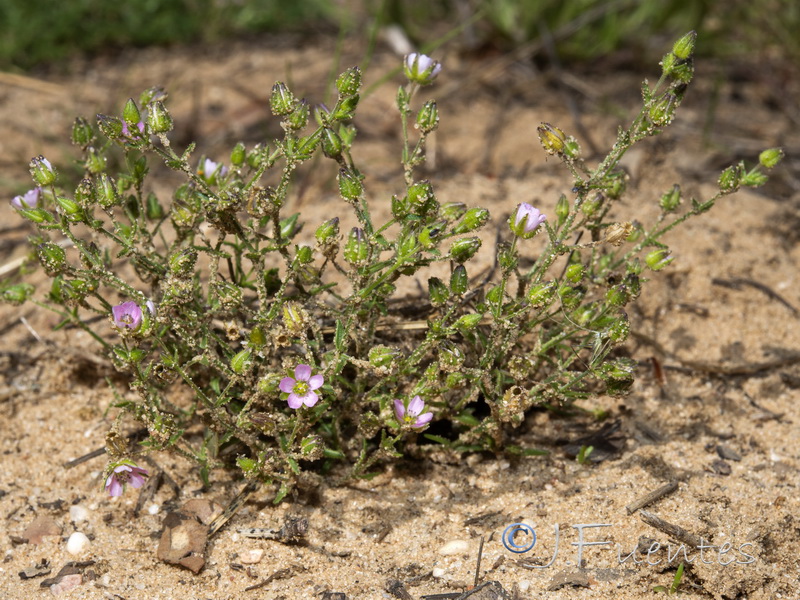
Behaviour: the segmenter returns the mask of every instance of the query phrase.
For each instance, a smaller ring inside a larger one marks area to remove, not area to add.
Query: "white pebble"
[[[528,580],[521,580],[518,585],[519,589],[521,592],[525,592],[530,588],[531,582]]]
[[[445,569],[437,567],[432,569],[432,576],[435,578],[440,579],[438,578],[443,578],[445,573]]]
[[[264,549],[253,549],[242,553],[239,560],[243,564],[256,564],[260,562],[262,558],[264,553]]]
[[[90,541],[86,535],[80,532],[74,532],[69,538],[67,544],[67,551],[73,555],[79,555],[85,553],[90,545]]]
[[[80,505],[73,505],[69,507],[70,520],[74,523],[79,523],[88,519],[89,513],[88,509]]]
[[[449,556],[467,553],[469,549],[469,545],[467,541],[461,540],[453,540],[446,543],[438,552],[442,555]]]
[[[148,508],[148,513],[151,515],[155,515],[159,513],[160,507],[158,504],[151,504]]]

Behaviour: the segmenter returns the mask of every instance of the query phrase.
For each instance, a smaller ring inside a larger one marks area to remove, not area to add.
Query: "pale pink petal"
[[[395,413],[398,420],[402,422],[404,418],[405,414],[405,407],[402,401],[398,399],[394,399],[394,405]]]
[[[282,392],[287,393],[291,393],[293,389],[296,382],[294,378],[286,377],[281,380],[279,384],[279,388]]]
[[[117,497],[122,495],[123,490],[123,486],[118,482],[113,473],[107,478],[106,486],[105,486],[111,497]]]
[[[299,381],[303,381],[308,382],[312,372],[311,366],[304,364],[299,364],[295,369],[295,378]]]
[[[300,396],[294,393],[292,393],[288,396],[287,400],[289,407],[293,409],[298,409],[303,403],[303,397]]]
[[[324,377],[318,374],[311,377],[308,382],[311,390],[315,390],[320,388],[324,383]]]
[[[413,417],[415,417],[421,413],[424,408],[424,403],[422,399],[417,394],[411,401],[408,406],[408,414]]]
[[[433,413],[429,412],[418,416],[415,422],[411,427],[419,428],[424,426],[433,419]]]
[[[308,407],[312,407],[318,402],[319,396],[315,392],[309,391],[302,399],[303,403]]]

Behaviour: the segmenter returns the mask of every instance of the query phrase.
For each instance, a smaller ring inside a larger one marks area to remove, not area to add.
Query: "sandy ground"
[[[257,492],[209,544],[206,567],[198,574],[160,562],[155,554],[165,515],[194,497],[227,505],[242,486],[225,473],[215,473],[211,491],[204,491],[191,466],[169,455],[153,455],[153,460],[177,486],[162,485],[138,512],[136,492],[109,500],[100,480],[102,456],[67,470],[61,465],[102,445],[113,397],[104,380],[115,373],[90,340],[72,332],[52,331],[55,319],[32,305],[0,308],[0,553],[0,599],[46,598],[59,589],[40,585],[72,560],[81,583],[64,597],[124,599],[335,598],[411,598],[464,592],[475,583],[480,540],[484,540],[478,583],[497,581],[508,596],[486,587],[468,598],[639,598],[651,596],[654,585],[669,585],[679,562],[687,562],[682,588],[695,598],[798,598],[800,568],[800,435],[799,220],[797,106],[798,80],[770,68],[698,64],[699,85],[691,90],[675,128],[626,158],[633,192],[618,209],[619,218],[653,218],[658,197],[678,180],[688,195],[707,196],[722,167],[772,145],[784,145],[790,155],[771,185],[759,193],[741,192],[669,237],[677,258],[674,267],[655,275],[630,313],[635,333],[627,347],[641,365],[633,392],[623,399],[593,397],[582,406],[609,410],[606,423],[533,411],[521,429],[522,443],[551,451],[549,456],[514,460],[477,455],[460,458],[442,453],[430,460],[396,463],[372,481],[295,496],[275,507],[267,490]],[[253,142],[278,134],[265,100],[275,79],[289,78],[299,95],[321,100],[334,46],[331,39],[284,38],[233,46],[133,52],[114,58],[73,64],[67,73],[6,81],[0,91],[0,196],[9,197],[25,186],[27,160],[40,152],[63,165],[75,156],[66,141],[74,115],[119,112],[126,98],[155,83],[167,86],[180,137],[200,139],[201,152],[222,161],[234,140]],[[534,132],[540,120],[573,129],[563,89],[578,101],[584,125],[600,149],[610,145],[616,126],[633,115],[640,79],[658,72],[610,72],[608,67],[563,76],[561,92],[553,78],[521,65],[492,70],[492,57],[449,55],[441,82],[429,90],[443,114],[433,181],[441,199],[489,207],[498,226],[520,200],[550,211],[569,183],[557,161],[546,162]],[[398,188],[396,123],[392,107],[397,78],[362,101],[356,155],[378,210]],[[327,215],[344,211],[323,169],[294,200],[296,207]],[[1,201],[0,265],[24,255],[28,227]],[[308,518],[309,535],[298,544],[244,537],[239,528],[278,528],[288,516]],[[609,451],[604,461],[581,466],[564,451],[573,443],[611,424],[618,428],[592,442]],[[625,506],[671,482],[677,489],[643,509],[684,530],[679,533],[650,525]],[[501,543],[505,528],[521,522],[536,530],[537,544],[527,553],[513,554]],[[367,73],[367,86],[399,63],[397,57],[381,48]],[[51,532],[37,544],[23,542],[25,531],[37,518]],[[85,551],[70,555],[67,540],[75,532],[88,536]],[[51,573],[25,580],[19,573],[44,561]],[[343,66],[356,62],[358,48],[347,49]],[[653,360],[663,367],[665,380],[655,374]],[[695,549],[687,540],[701,540],[707,548]],[[30,275],[44,290],[44,275]]]

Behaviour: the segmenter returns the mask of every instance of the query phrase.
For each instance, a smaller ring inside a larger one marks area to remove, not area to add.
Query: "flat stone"
[[[61,529],[54,520],[46,516],[39,516],[26,528],[21,537],[29,543],[36,545],[41,544],[45,536],[60,536]]]
[[[469,543],[464,540],[451,540],[439,549],[439,554],[446,556],[465,554],[469,552]]]
[[[207,526],[200,522],[195,515],[181,511],[171,512],[164,519],[164,527],[157,551],[157,556],[161,561],[187,568],[196,574],[205,566],[205,552],[208,530]]]

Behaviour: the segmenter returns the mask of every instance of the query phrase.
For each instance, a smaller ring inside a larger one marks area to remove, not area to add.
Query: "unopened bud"
[[[101,114],[97,114],[97,122],[100,132],[106,137],[112,140],[117,139],[122,136],[123,130],[123,122],[118,118]]]
[[[661,196],[659,203],[662,210],[666,213],[672,212],[677,209],[681,202],[681,190],[679,185],[675,184],[670,191]]]
[[[47,242],[40,244],[37,248],[37,254],[40,262],[49,276],[54,276],[64,271],[66,264],[66,253],[64,249],[55,244]]]
[[[140,112],[134,100],[132,99],[128,99],[123,110],[123,119],[129,128],[136,128],[141,120]]]
[[[450,290],[454,295],[461,296],[466,293],[468,286],[468,277],[466,269],[463,265],[456,266],[451,275],[450,282]]]
[[[348,169],[343,168],[339,170],[338,178],[338,182],[340,194],[344,199],[352,202],[358,200],[361,196],[363,192],[363,185],[359,176]]]
[[[462,238],[454,242],[450,248],[449,255],[451,259],[455,262],[462,264],[472,258],[477,252],[481,246],[482,242],[480,238],[476,237],[470,237],[466,238]]]
[[[337,159],[341,156],[343,148],[342,140],[336,132],[329,128],[325,128],[322,132],[321,144],[323,152],[328,158]]]
[[[436,78],[442,69],[442,65],[437,61],[423,54],[413,53],[406,56],[404,62],[404,72],[406,77],[410,82],[425,85],[431,84]]]
[[[567,280],[573,283],[577,283],[580,282],[584,275],[585,270],[582,264],[572,264],[567,267],[565,272],[565,276]]]
[[[77,117],[73,124],[71,139],[74,144],[84,148],[91,144],[94,138],[94,133],[93,129],[87,120],[81,117]]]
[[[734,165],[724,170],[721,174],[718,181],[719,189],[724,193],[730,193],[735,191],[740,187],[743,172],[743,168],[741,164],[739,165]]]
[[[316,229],[315,236],[316,239],[321,245],[331,240],[338,238],[339,232],[339,217],[335,217],[325,222]]]
[[[103,172],[98,178],[95,187],[98,202],[103,209],[107,210],[121,203],[121,198],[118,192],[116,184],[113,179]]]
[[[288,302],[282,306],[284,327],[295,335],[300,335],[305,331],[309,318],[308,314],[298,303],[292,302]]]
[[[455,326],[458,330],[464,333],[469,332],[475,329],[483,318],[481,314],[468,314],[462,316],[456,321]]]
[[[697,36],[697,31],[690,31],[673,44],[672,52],[677,59],[684,60],[689,59],[693,54]]]
[[[481,208],[470,208],[465,214],[459,223],[454,227],[453,232],[456,235],[472,232],[482,227],[488,220],[490,215],[488,210]]]
[[[668,249],[658,249],[647,254],[645,258],[645,262],[649,268],[654,271],[658,271],[664,268],[674,260]]]
[[[32,159],[29,164],[30,172],[35,182],[40,186],[47,186],[53,184],[57,178],[57,173],[48,160],[40,155]]]
[[[147,128],[154,134],[166,133],[172,130],[173,126],[173,121],[171,115],[162,101],[156,101],[148,106]]]
[[[437,129],[439,122],[439,114],[436,102],[432,100],[426,102],[419,111],[416,118],[416,126],[422,133],[427,134]]]
[[[570,205],[568,200],[566,196],[562,194],[557,202],[555,211],[558,219],[559,225],[563,224],[566,220],[569,215],[570,209]]]
[[[384,368],[391,367],[398,359],[401,355],[400,350],[382,345],[378,345],[371,348],[368,354],[368,357],[370,365],[376,368]]]
[[[771,148],[761,152],[759,156],[759,162],[764,167],[770,169],[776,166],[784,157],[784,151],[780,148]]]
[[[543,147],[547,153],[552,155],[564,153],[566,137],[562,130],[552,125],[543,122],[537,129],[540,141]]]
[[[336,81],[337,90],[340,96],[352,96],[358,93],[361,85],[361,80],[362,78],[360,68],[356,66],[345,71],[339,75]]]
[[[31,284],[24,283],[20,284],[16,284],[5,288],[0,292],[0,300],[15,306],[22,304],[34,293],[35,289]]]
[[[307,125],[309,117],[309,110],[307,101],[303,99],[298,103],[296,107],[288,116],[285,121],[289,128],[295,131],[298,131],[302,129]]]
[[[235,374],[241,374],[249,370],[252,364],[252,355],[251,350],[247,349],[239,352],[231,359],[231,368]]]
[[[259,326],[255,326],[251,331],[249,337],[249,342],[250,346],[256,349],[263,348],[267,342],[267,338],[265,333],[263,329]]]
[[[290,114],[294,109],[296,101],[292,93],[284,83],[278,82],[273,86],[270,101],[270,106],[273,114],[277,116],[282,116]]]
[[[648,111],[648,115],[652,123],[657,127],[665,126],[670,124],[674,118],[675,111],[679,103],[678,99],[672,92],[667,92],[656,102],[651,105]]]
[[[242,142],[238,142],[234,147],[231,153],[230,160],[231,164],[236,167],[239,167],[243,165],[246,158],[246,150],[244,145]]]
[[[449,202],[442,205],[439,213],[441,217],[448,221],[454,221],[462,217],[466,212],[466,205],[461,202]]]
[[[537,284],[531,287],[527,294],[527,299],[535,309],[548,305],[554,298],[557,287],[555,282],[551,281]]]
[[[361,228],[354,227],[348,236],[344,249],[344,257],[347,262],[355,266],[361,266],[366,263],[369,253],[369,246],[364,232]]]

